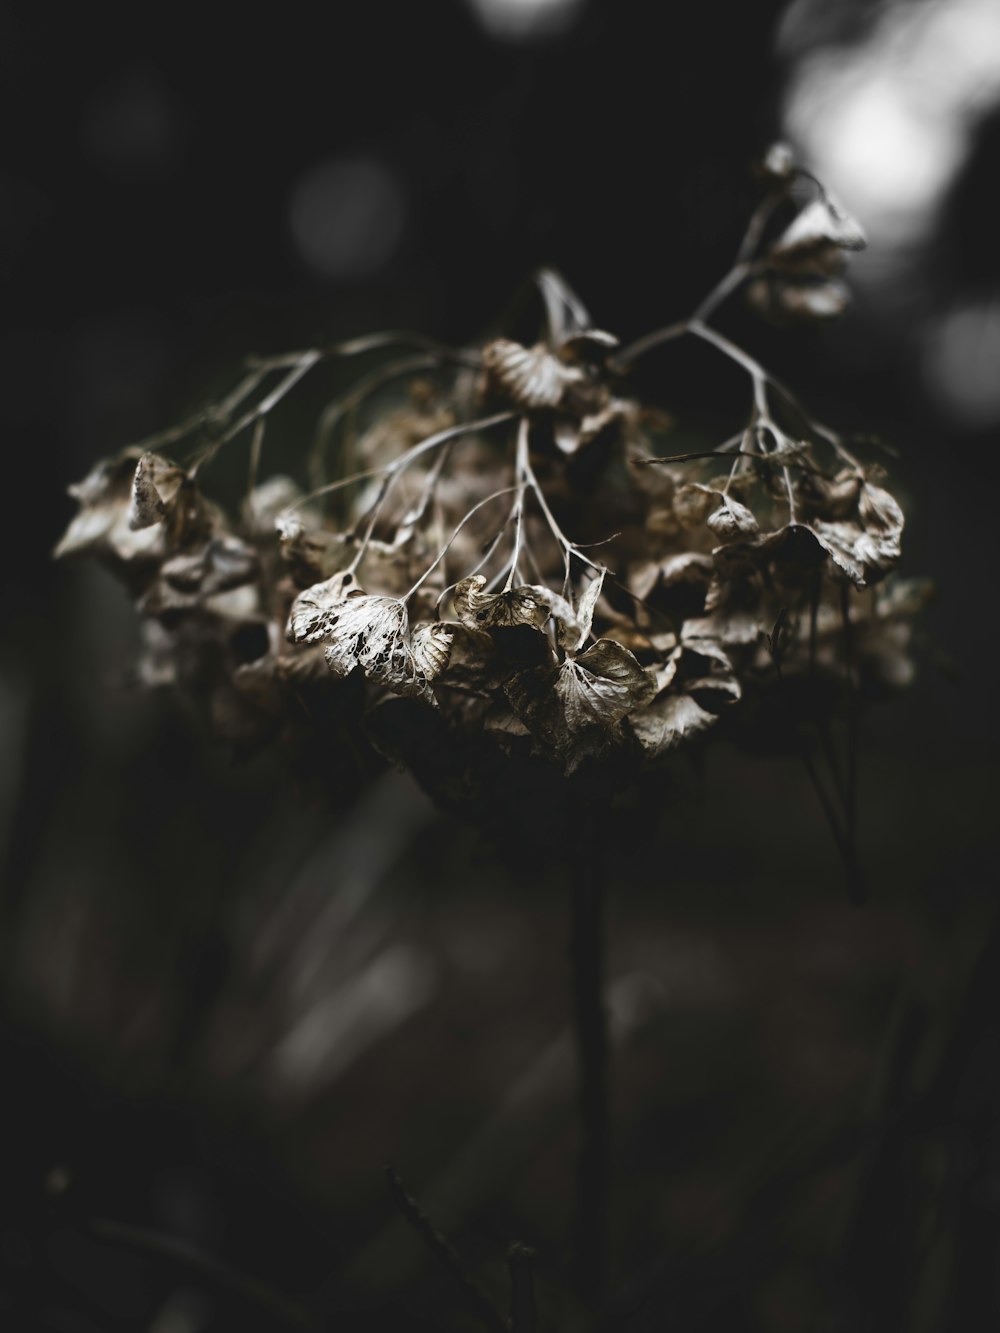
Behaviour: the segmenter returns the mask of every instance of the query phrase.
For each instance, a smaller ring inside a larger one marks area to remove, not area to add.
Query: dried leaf
[[[867,530],[890,536],[898,537],[902,532],[905,520],[902,509],[894,498],[888,491],[866,482],[862,487],[859,502],[859,512],[862,522]]]
[[[710,639],[726,645],[745,645],[757,642],[763,630],[763,624],[757,612],[736,608],[722,608],[712,611],[708,616],[689,619],[684,624],[685,639]]]
[[[632,566],[627,576],[627,586],[639,599],[646,599],[661,579],[661,566],[657,561],[648,560],[636,565]]]
[[[703,708],[688,694],[667,692],[647,706],[631,714],[628,722],[648,757],[657,758],[667,753],[692,736],[704,731],[716,722],[716,716]]]
[[[747,301],[757,312],[776,325],[783,326],[811,323],[840,316],[849,304],[850,294],[847,287],[831,275],[817,275],[816,271],[819,266],[812,260],[809,272],[800,276],[767,274],[756,279],[747,286],[745,293]],[[842,268],[843,259],[841,251],[831,245],[828,253],[835,260],[837,269]],[[824,266],[829,269],[830,263],[826,262]]]
[[[502,736],[516,737],[520,738],[530,736],[529,728],[505,704],[501,703],[489,709],[485,714],[483,720],[484,730]]]
[[[343,534],[330,532],[320,528],[310,528],[297,513],[285,511],[276,516],[275,523],[282,557],[287,563],[296,582],[307,587],[317,581],[329,579],[348,562],[353,545]]]
[[[813,254],[824,247],[833,246],[845,250],[860,250],[866,246],[866,237],[859,223],[828,194],[810,203],[801,211],[775,243],[769,255],[770,261],[775,264]]]
[[[259,558],[255,549],[233,535],[221,534],[210,539],[201,548],[172,556],[162,564],[155,579],[144,592],[136,605],[142,614],[163,617],[202,608],[219,615],[236,617],[256,611],[259,593],[254,585],[260,571]],[[236,599],[219,600],[222,596],[247,587],[249,595]]]
[[[448,662],[442,673],[443,682],[461,689],[481,692],[500,684],[495,667],[497,652],[493,637],[485,631],[475,630],[457,622],[439,622],[447,625],[451,637]]]
[[[595,725],[610,727],[652,696],[653,684],[632,653],[613,640],[603,638],[578,657],[568,657],[560,669],[553,689],[562,704],[566,725],[573,730]]]
[[[288,509],[301,498],[300,488],[290,476],[278,474],[256,485],[244,501],[241,510],[241,518],[246,529],[255,537],[264,538],[272,536],[280,520],[288,515]]]
[[[828,523],[817,521],[809,529],[817,542],[830,556],[837,567],[853,582],[858,586],[865,586],[865,570],[863,557],[859,555],[857,548],[859,541],[866,535],[853,524],[842,522]]]
[[[567,386],[580,380],[583,374],[578,368],[566,366],[542,343],[528,349],[508,339],[499,339],[484,347],[482,357],[488,380],[495,390],[507,397],[518,407],[527,410],[554,408],[559,405]]]
[[[327,636],[332,616],[349,595],[358,590],[353,574],[342,571],[322,582],[312,585],[297,596],[290,610],[286,633],[288,640],[293,643],[311,643],[319,641]]]
[[[132,530],[144,529],[162,521],[166,514],[166,506],[155,484],[154,475],[156,471],[170,466],[166,461],[151,453],[146,452],[138,461],[132,481],[128,522]]]
[[[554,343],[559,345],[590,328],[590,317],[580,298],[557,271],[549,267],[542,267],[535,273],[535,279],[546,305],[550,334]]]
[[[445,622],[423,622],[414,626],[411,633],[410,647],[415,671],[419,677],[427,681],[435,680],[448,666],[455,631]]]
[[[551,591],[538,585],[522,585],[505,592],[493,594],[482,591],[487,581],[483,575],[474,575],[459,581],[453,592],[453,601],[458,619],[469,628],[488,629],[497,626],[529,625],[540,628],[550,616],[553,598]]]
[[[804,322],[836,318],[843,314],[850,302],[850,291],[843,283],[836,281],[827,281],[816,283],[795,283],[787,281],[775,284],[774,297],[783,314],[791,320]]]
[[[367,677],[388,684],[408,682],[413,676],[412,660],[407,641],[408,619],[405,605],[396,598],[367,594],[357,589],[328,609],[325,620],[326,660],[335,675],[346,676],[359,666]]]
[[[571,406],[577,410],[571,415],[557,414],[553,427],[555,441],[561,452],[570,456],[595,440],[606,431],[620,424],[630,413],[632,405],[624,400],[609,397],[601,387],[595,384],[590,386],[588,390],[574,390]],[[594,399],[584,411],[578,399]]]
[[[791,523],[754,541],[744,541],[717,548],[712,554],[722,577],[737,579],[743,575],[742,565],[767,564],[777,559],[792,568],[798,567],[804,572],[817,570],[827,557],[858,587],[865,586],[865,562],[857,548],[866,536],[856,525],[844,522],[830,523],[817,521],[812,524]]]
[[[621,344],[617,336],[605,330],[593,328],[586,328],[567,335],[560,340],[559,347],[561,353],[581,360],[603,360],[609,352]]]
[[[711,556],[701,552],[685,552],[663,559],[660,568],[660,581],[664,586],[669,587],[679,584],[708,584],[714,568]]]
[[[698,526],[706,522],[709,516],[718,506],[721,494],[713,488],[699,483],[690,483],[678,487],[673,496],[673,511],[683,528],[690,528]]]
[[[108,557],[124,566],[150,564],[162,555],[165,538],[161,527],[135,532],[128,524],[131,483],[138,460],[134,448],[115,456],[100,460],[82,480],[68,487],[69,494],[78,501],[80,508],[53,552],[56,559],[90,552]]]
[[[559,645],[569,651],[580,652],[591,632],[596,605],[602,591],[606,570],[602,569],[589,583],[581,596],[575,612],[571,614],[571,618],[560,618],[558,636]]]
[[[248,584],[257,578],[261,568],[257,552],[250,546],[236,537],[228,534],[220,534],[210,539],[202,555],[203,571],[201,581],[201,590],[204,595],[212,595]]]

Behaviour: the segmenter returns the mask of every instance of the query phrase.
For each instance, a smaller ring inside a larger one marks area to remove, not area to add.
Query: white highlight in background
[[[994,0],[896,0],[885,9],[866,40],[853,47],[824,44],[809,52],[810,31],[822,29],[821,0],[795,0],[779,29],[779,47],[804,49],[788,87],[784,125],[811,168],[837,192],[865,224],[876,252],[886,242],[904,246],[921,241],[933,227],[934,211],[965,161],[972,127],[1000,97],[1000,2]],[[859,279],[880,277],[880,265],[866,265],[863,258],[855,270]]]
[[[582,0],[465,0],[489,35],[504,40],[519,40],[555,36],[565,32],[571,27],[582,7]]]

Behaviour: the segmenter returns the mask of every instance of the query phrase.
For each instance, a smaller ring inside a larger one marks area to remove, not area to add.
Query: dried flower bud
[[[754,536],[759,530],[759,526],[751,510],[728,494],[722,493],[719,497],[723,503],[705,519],[706,524],[719,538],[725,541],[741,536]]]
[[[777,183],[786,183],[794,177],[796,166],[793,149],[786,142],[778,141],[770,145],[759,164],[759,172],[764,178]]]

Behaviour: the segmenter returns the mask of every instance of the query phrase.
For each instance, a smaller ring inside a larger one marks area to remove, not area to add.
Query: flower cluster
[[[99,465],[73,491],[81,506],[57,553],[97,552],[125,578],[146,627],[141,679],[174,684],[206,713],[215,729],[247,749],[293,730],[301,738],[326,725],[372,735],[387,749],[386,702],[400,698],[437,715],[440,736],[473,736],[502,755],[530,752],[569,773],[615,756],[640,768],[738,713],[765,717],[760,701],[774,694],[820,718],[851,690],[906,683],[911,671],[908,640],[923,588],[888,579],[899,559],[903,516],[878,467],[862,463],[840,435],[815,421],[757,361],[708,322],[717,307],[740,289],[765,315],[821,319],[842,309],[845,293],[839,278],[847,252],[864,244],[859,226],[818,186],[800,203],[804,174],[772,154],[767,192],[732,270],[689,318],[626,346],[593,324],[579,300],[553,271],[536,275],[547,318],[543,337],[530,347],[506,337],[460,350],[397,334],[256,362],[229,397],[177,428],[152,448],[130,449]],[[668,425],[627,391],[631,365],[653,347],[681,335],[700,339],[747,372],[750,411],[736,436],[694,455],[656,452]],[[271,412],[312,367],[328,359],[369,354],[392,344],[407,354],[384,361],[324,411],[312,457],[314,489],[304,494],[290,477],[255,480]],[[221,447],[243,431],[251,438],[251,484],[241,512],[232,522],[200,490],[199,474]],[[199,445],[183,467],[159,451],[189,436]],[[388,383],[408,380],[408,401],[382,406]],[[344,425],[362,412],[367,428],[353,436]]]

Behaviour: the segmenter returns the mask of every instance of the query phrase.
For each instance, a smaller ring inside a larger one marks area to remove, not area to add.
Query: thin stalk
[[[571,947],[574,1025],[577,1051],[579,1108],[583,1133],[577,1163],[573,1255],[575,1282],[582,1299],[597,1307],[603,1298],[606,1280],[610,1181],[610,1127],[608,1077],[608,1038],[604,996],[605,867],[602,853],[595,845],[583,845],[573,867]]]
[[[487,496],[470,509],[455,528],[447,542],[443,545],[438,554],[412,587],[400,600],[407,602],[414,595],[446,555],[451,546],[463,528],[479,510],[492,501],[515,491],[516,487],[506,487]],[[439,602],[447,591],[454,585],[450,585],[442,592]],[[494,542],[486,556],[496,547]],[[507,527],[507,522],[501,532]]]
[[[503,592],[509,592],[517,575],[517,570],[522,548],[524,496],[527,485],[528,447],[528,418],[522,417],[519,426],[517,442],[515,470],[517,486],[516,498],[513,511],[514,529],[514,544],[509,571]]]
[[[844,640],[847,733],[846,789],[845,800],[847,831],[852,841],[856,839],[857,815],[858,738],[859,722],[855,676],[855,653],[854,630],[850,607],[850,587],[846,582],[841,584],[841,606]]]
[[[322,358],[319,351],[303,353],[282,381],[252,408],[248,410],[218,438],[194,459],[189,468],[189,476],[193,479],[199,470],[213,458],[223,446],[257,421],[267,416],[298,383]]]
[[[257,1308],[272,1327],[277,1323],[290,1328],[319,1330],[320,1322],[313,1314],[261,1283],[256,1279],[229,1266],[180,1239],[166,1234],[96,1216],[89,1221],[88,1230],[97,1240],[129,1249],[146,1256],[159,1257],[206,1280],[214,1286]]]
[[[438,1231],[413,1197],[407,1192],[395,1170],[391,1166],[386,1168],[385,1175],[393,1201],[404,1219],[421,1240],[434,1258],[451,1277],[470,1311],[489,1333],[508,1333],[507,1322],[464,1267],[459,1257],[447,1239]]]
[[[421,371],[437,369],[441,363],[439,358],[425,354],[400,359],[378,367],[359,381],[341,397],[332,401],[323,412],[318,423],[308,461],[308,470],[312,484],[317,487],[323,485],[323,471],[329,444],[342,420],[364,402],[369,396],[395,379]]]
[[[486,418],[458,424],[436,433],[415,444],[389,466],[379,470],[384,478],[376,499],[369,512],[368,522],[357,552],[349,568],[349,572],[355,572],[365,554],[386,499],[394,483],[417,457],[464,434],[477,430],[483,430],[512,419],[514,414],[510,412],[502,412]]]
[[[510,1333],[536,1333],[537,1317],[532,1266],[536,1251],[516,1241],[508,1250],[507,1264],[511,1287],[511,1300],[509,1324]]]

